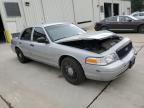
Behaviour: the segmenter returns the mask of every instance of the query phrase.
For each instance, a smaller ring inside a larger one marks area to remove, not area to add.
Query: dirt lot
[[[143,87],[144,81],[144,47],[140,52],[137,57],[136,63],[134,67],[130,70],[123,76],[111,82],[112,83],[106,82],[101,82],[89,80],[83,84],[78,86],[74,86],[66,82],[62,76],[59,70],[49,66],[35,62],[34,61],[27,64],[23,64],[19,63],[15,54],[11,50],[9,44],[0,44],[0,108],[85,108],[89,106],[91,108],[144,108],[144,85]],[[131,38],[134,43],[135,48],[138,50],[144,43],[144,34],[137,34],[133,33],[133,34],[128,33],[126,34],[120,34]]]

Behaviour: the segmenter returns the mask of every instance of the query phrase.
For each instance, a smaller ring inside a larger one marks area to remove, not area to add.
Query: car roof
[[[111,16],[104,19],[106,19],[116,17],[125,16],[129,16],[130,18],[130,15],[121,15],[119,16]]]
[[[55,23],[50,23],[42,24],[31,26],[32,27],[45,27],[53,25],[64,24],[70,24],[72,23],[64,22],[53,22]],[[28,28],[29,28],[29,27],[28,26]]]
[[[144,11],[138,11],[131,14],[138,13],[144,13]]]
[[[130,17],[136,19],[136,18],[130,15],[121,15],[117,16],[112,16],[107,18],[117,17],[121,17],[125,16]]]

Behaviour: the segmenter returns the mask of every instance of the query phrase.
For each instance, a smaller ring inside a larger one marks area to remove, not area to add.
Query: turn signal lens
[[[85,63],[95,65],[105,65],[110,64],[116,61],[117,60],[118,60],[117,56],[114,52],[113,54],[108,55],[104,57],[95,57],[97,58],[93,57],[89,57],[85,59]]]
[[[98,60],[95,58],[86,58],[86,63],[89,64],[97,64]]]

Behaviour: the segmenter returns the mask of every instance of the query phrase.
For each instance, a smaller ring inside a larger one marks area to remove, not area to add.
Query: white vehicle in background
[[[144,19],[144,11],[140,12],[135,12],[130,15],[138,19]]]

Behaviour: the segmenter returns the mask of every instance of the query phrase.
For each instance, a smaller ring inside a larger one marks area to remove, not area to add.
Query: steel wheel
[[[65,58],[62,62],[61,69],[66,80],[71,83],[76,85],[81,83],[85,80],[85,76],[83,70],[81,66],[75,59],[71,58],[67,57],[69,58]]]

